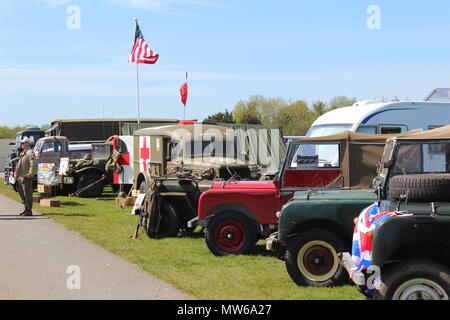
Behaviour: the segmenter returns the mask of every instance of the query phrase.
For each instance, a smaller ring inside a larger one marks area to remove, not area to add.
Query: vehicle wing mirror
[[[392,159],[388,161],[383,163],[383,167],[387,169],[391,169],[394,165],[395,161]]]
[[[14,146],[15,144],[15,142],[13,141],[11,142],[9,142],[10,147],[11,146]]]

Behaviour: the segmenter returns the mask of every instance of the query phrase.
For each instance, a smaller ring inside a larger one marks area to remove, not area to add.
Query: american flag
[[[128,62],[130,63],[134,62],[138,63],[151,64],[155,64],[159,57],[159,54],[155,54],[149,47],[144,38],[138,23],[136,19],[136,23],[135,40],[134,45],[130,54]]]

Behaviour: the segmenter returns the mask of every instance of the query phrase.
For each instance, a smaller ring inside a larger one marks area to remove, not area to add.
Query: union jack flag
[[[159,58],[159,54],[155,54],[149,47],[146,41],[145,41],[137,20],[136,21],[135,42],[129,57],[128,62],[131,63],[133,62],[147,64],[155,64]]]
[[[353,268],[350,269],[350,277],[353,278],[354,273],[361,273],[363,270],[367,270],[372,264],[372,238],[374,230],[384,221],[401,213],[394,211],[388,211],[384,212],[382,208],[377,204],[374,204],[362,210],[355,225],[353,237],[352,250],[352,254]]]

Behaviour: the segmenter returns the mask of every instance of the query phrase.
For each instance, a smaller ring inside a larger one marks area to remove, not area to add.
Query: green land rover
[[[298,285],[323,286],[333,286],[348,283],[349,279],[348,273],[339,262],[339,252],[350,252],[354,227],[354,220],[365,207],[378,201],[390,210],[396,210],[402,200],[401,209],[413,214],[405,217],[392,218],[381,225],[373,235],[373,264],[381,267],[383,288],[376,293],[385,298],[397,297],[409,287],[405,285],[399,292],[392,288],[396,286],[404,280],[409,282],[412,278],[399,276],[411,273],[418,276],[438,284],[433,291],[444,298],[449,297],[450,232],[450,125],[428,131],[411,133],[406,135],[388,139],[382,159],[378,164],[378,174],[369,190],[346,190],[332,191],[320,190],[296,193],[294,198],[284,206],[279,215],[279,231],[271,236],[267,241],[267,249],[274,251],[279,258],[285,261],[287,270],[293,281]],[[422,280],[410,282],[415,289],[420,288]],[[423,273],[414,273],[425,265],[429,267]],[[431,272],[435,277],[426,277]]]

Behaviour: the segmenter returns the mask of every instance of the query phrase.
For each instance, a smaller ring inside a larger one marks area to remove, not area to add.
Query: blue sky
[[[135,72],[136,66],[127,62],[134,35],[134,17],[138,18],[145,38],[153,50],[161,55],[156,65],[140,65],[141,89],[141,117],[181,118],[184,113],[178,90],[184,81],[185,70],[189,72],[189,95],[186,117],[202,119],[210,114],[232,108],[236,102],[255,94],[292,100],[305,99],[311,102],[317,99],[327,100],[337,95],[355,96],[359,99],[392,98],[422,99],[433,87],[450,87],[450,1],[323,0],[297,1],[289,0],[19,0],[0,0],[0,125],[45,124],[56,118],[136,117]],[[378,5],[381,13],[381,30],[368,30],[366,23],[370,15],[366,11],[370,5]],[[67,28],[68,8],[74,5],[80,9],[81,28],[71,30]]]

